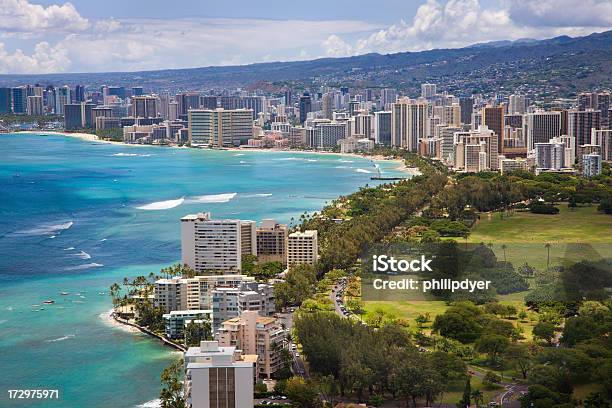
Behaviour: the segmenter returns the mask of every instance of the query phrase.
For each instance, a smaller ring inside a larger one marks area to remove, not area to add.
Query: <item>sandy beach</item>
[[[295,154],[334,155],[367,159],[374,161],[385,161],[397,163],[395,170],[403,172],[414,176],[420,174],[419,169],[406,166],[404,161],[400,159],[388,159],[380,155],[368,155],[356,153],[341,153],[322,151],[300,150],[285,149],[263,148],[235,147],[223,149],[234,152],[269,152]],[[138,147],[147,146],[157,146],[146,144],[131,144],[120,142],[100,139],[97,135],[86,133],[71,132],[51,131],[44,131],[19,131],[14,133],[23,134],[29,134],[45,136],[52,135],[77,138],[86,141],[91,142],[112,144],[124,146]],[[169,146],[165,145],[162,147],[173,147],[178,148],[178,146]]]

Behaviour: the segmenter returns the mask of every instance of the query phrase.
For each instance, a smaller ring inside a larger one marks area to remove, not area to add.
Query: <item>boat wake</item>
[[[187,203],[225,203],[231,201],[238,194],[234,192],[235,193],[225,193],[219,194],[205,195],[190,197],[187,199]]]
[[[103,264],[95,263],[87,263],[89,264],[84,264],[66,268],[64,269],[67,271],[83,270],[100,267],[104,266]]]
[[[152,400],[135,406],[135,408],[157,408],[161,407],[161,400],[159,399],[155,399],[157,400]]]
[[[54,339],[45,340],[45,342],[58,342],[67,340],[75,337],[75,335],[74,334],[70,334],[68,335]]]
[[[75,224],[71,221],[62,223],[56,224],[49,224],[43,225],[39,227],[15,232],[14,234],[18,235],[37,236],[48,235],[55,236],[61,233],[62,231],[67,230]]]
[[[356,172],[361,173],[371,174],[372,172],[368,170],[359,168],[355,170]]]

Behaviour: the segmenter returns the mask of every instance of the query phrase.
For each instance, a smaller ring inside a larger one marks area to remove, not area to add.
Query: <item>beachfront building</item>
[[[184,216],[181,220],[181,247],[182,263],[187,265],[200,274],[217,274],[225,272],[239,272],[241,268],[241,257],[247,254],[257,255],[256,230],[255,222],[230,219],[212,220],[210,213],[199,213]]]
[[[216,336],[220,346],[227,347],[233,346],[241,350],[243,354],[252,355],[256,354],[258,357],[258,368],[260,377],[271,378],[272,375],[283,367],[282,354],[282,349],[284,345],[285,333],[277,319],[273,317],[260,316],[257,311],[244,311],[240,316],[224,321],[218,331]]]
[[[291,233],[288,238],[287,259],[287,265],[307,263],[308,264],[315,264],[318,258],[318,234],[316,230],[307,230],[303,232],[298,231]]]
[[[249,139],[253,137],[253,110],[249,109],[233,109],[227,110],[220,108],[215,110],[197,109],[192,109],[188,111],[188,118],[189,140],[192,146],[232,147],[247,144]]]
[[[165,331],[165,336],[171,339],[183,338],[184,334],[184,327],[192,321],[208,321],[212,323],[213,314],[212,310],[175,310],[163,315]]]
[[[498,169],[498,136],[485,125],[481,125],[478,130],[465,132],[457,132],[454,134],[455,142],[455,158],[454,165],[455,169],[465,172],[475,172]]]
[[[256,230],[257,252],[258,262],[276,262],[286,263],[287,259],[287,242],[288,232],[287,225],[277,223],[275,219],[264,219]]]
[[[248,356],[241,356],[238,350],[234,347],[220,347],[218,341],[202,341],[199,347],[190,347],[185,354],[185,363],[184,392],[187,406],[191,408],[252,408],[254,404],[254,378],[256,378],[256,357]]]
[[[231,318],[239,316],[245,311],[255,311],[264,316],[271,316],[275,311],[275,304],[274,289],[273,285],[252,282],[248,283],[243,283],[236,287],[223,287],[219,286],[212,290],[213,329],[216,330],[220,327],[221,323]]]
[[[163,308],[165,313],[169,313],[173,311],[196,310],[205,310],[212,309],[212,290],[218,286],[233,287],[237,287],[244,282],[255,282],[255,278],[244,275],[236,274],[229,274],[227,275],[210,275],[196,276],[192,278],[181,278],[161,279],[155,282],[154,296],[155,306]]]

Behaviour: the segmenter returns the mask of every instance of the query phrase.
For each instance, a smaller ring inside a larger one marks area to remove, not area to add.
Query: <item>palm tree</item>
[[[501,247],[503,251],[504,259],[505,264],[506,262],[506,250],[507,246],[504,244],[502,244]]]
[[[550,260],[550,252],[551,244],[546,242],[545,247],[547,250],[547,271],[549,270]]]

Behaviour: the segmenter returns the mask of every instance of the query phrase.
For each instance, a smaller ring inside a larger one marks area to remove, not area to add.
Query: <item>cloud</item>
[[[66,3],[62,5],[50,5],[46,7],[29,3],[27,0],[0,0],[0,31],[31,33],[36,32],[38,33],[52,31],[80,31],[89,28],[89,21],[85,18],[81,16],[74,6],[70,3]]]
[[[542,0],[529,2],[517,0],[511,0],[509,6],[509,14],[513,21],[531,26],[562,27],[599,27],[612,26],[612,3],[608,0]]]
[[[59,46],[52,46],[46,42],[39,42],[35,47],[31,55],[24,54],[22,50],[18,49],[13,53],[7,52],[3,43],[0,43],[0,73],[37,73],[64,72],[70,63],[67,54],[67,50]]]
[[[461,47],[480,42],[526,38],[546,38],[562,35],[585,35],[595,31],[603,31],[612,27],[612,4],[608,1],[586,0],[587,6],[579,6],[584,0],[547,0],[533,1],[513,0],[503,1],[503,7],[491,8],[483,8],[478,0],[428,0],[418,8],[411,22],[402,21],[358,39],[351,45],[337,35],[332,35],[320,44],[327,55],[346,54],[347,49],[353,55],[371,52],[389,53],[405,51],[417,51],[436,48],[450,48]],[[565,3],[564,7],[558,7],[560,2]],[[595,13],[603,13],[598,18]],[[580,10],[574,14],[573,10]]]

